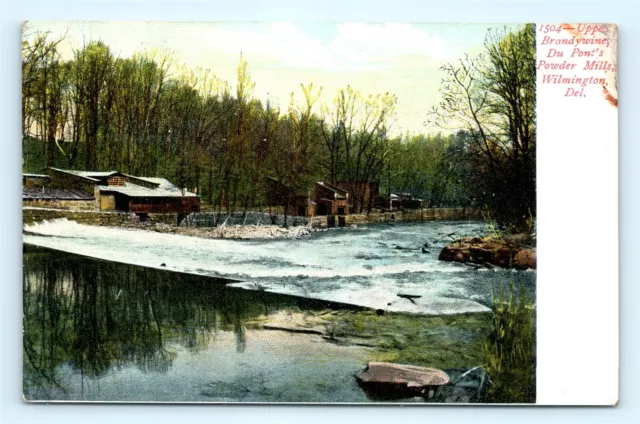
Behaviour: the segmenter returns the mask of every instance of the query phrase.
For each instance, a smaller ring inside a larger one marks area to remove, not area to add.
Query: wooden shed
[[[79,190],[92,195],[95,200],[95,208],[99,210],[108,210],[138,213],[187,213],[200,211],[200,199],[196,194],[177,187],[165,178],[133,176],[116,171],[79,171],[50,168],[52,188]]]

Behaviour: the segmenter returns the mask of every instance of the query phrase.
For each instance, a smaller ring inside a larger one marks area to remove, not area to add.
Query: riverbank
[[[479,376],[484,375],[482,368],[486,361],[485,348],[491,329],[492,313],[477,313],[452,316],[421,316],[393,313],[382,314],[371,311],[325,310],[319,311],[282,312],[263,316],[246,323],[247,328],[271,331],[276,338],[278,333],[300,334],[319,338],[325,343],[337,346],[366,349],[362,359],[364,363],[379,362],[433,368],[444,371],[453,378],[470,369],[480,369]],[[450,403],[474,403],[486,401],[485,394],[486,385],[472,375],[460,385],[453,384],[442,389],[432,401]],[[426,402],[422,396],[412,397],[408,394],[397,398],[400,402]],[[371,400],[383,400],[391,394],[384,390],[380,393],[367,393]]]
[[[246,323],[247,327],[286,332],[320,335],[325,341],[336,344],[358,346],[372,348],[367,360],[402,363],[439,368],[470,367],[480,365],[484,360],[484,346],[491,329],[491,312],[486,312],[438,316],[424,316],[400,313],[381,313],[369,310],[355,311],[344,310],[340,311],[330,309],[322,311],[307,311],[296,313],[289,312],[264,316]]]

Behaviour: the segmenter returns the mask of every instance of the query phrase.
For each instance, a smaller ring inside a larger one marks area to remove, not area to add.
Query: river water
[[[32,226],[24,237],[24,395],[31,400],[243,402],[369,402],[352,377],[363,370],[371,354],[370,348],[329,343],[318,335],[266,330],[254,324],[257,318],[363,307],[418,314],[451,314],[487,311],[497,284],[513,281],[535,293],[535,272],[515,272],[503,270],[476,270],[470,266],[436,261],[440,249],[453,237],[483,234],[484,224],[473,222],[440,222],[372,226],[315,232],[307,239],[250,241],[197,239],[178,235],[86,226],[61,219]],[[423,296],[412,301],[397,295]],[[426,254],[420,248],[429,243]]]
[[[208,239],[136,230],[86,226],[62,219],[29,226],[24,243],[117,262],[239,281],[238,287],[295,295],[392,311],[426,314],[450,314],[488,311],[495,285],[512,281],[523,284],[533,291],[535,284],[535,272],[478,269],[462,264],[437,261],[441,248],[455,237],[481,235],[485,229],[484,223],[466,221],[459,222],[400,223],[389,225],[373,225],[356,228],[330,229],[299,240],[270,240],[254,241]],[[398,293],[422,296],[412,301],[398,297]],[[426,242],[429,246],[422,252]]]
[[[328,343],[318,335],[265,330],[251,323],[257,318],[333,309],[338,310],[346,306],[284,295],[226,288],[223,281],[93,259],[65,253],[26,246],[24,256],[23,309],[24,314],[23,353],[24,358],[23,381],[24,397],[29,400],[58,401],[254,402],[368,402],[352,375],[362,371],[370,349]]]

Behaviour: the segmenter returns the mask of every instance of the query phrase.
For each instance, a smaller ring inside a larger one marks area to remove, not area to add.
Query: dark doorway
[[[328,204],[324,202],[320,203],[318,203],[317,207],[317,211],[316,214],[319,215],[328,215]]]

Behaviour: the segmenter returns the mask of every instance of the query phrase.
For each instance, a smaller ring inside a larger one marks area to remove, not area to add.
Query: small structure
[[[33,189],[23,185],[23,205],[37,199],[48,201],[48,206],[69,209],[89,209],[105,211],[121,211],[141,214],[156,213],[179,213],[198,212],[200,208],[200,200],[196,194],[180,189],[164,178],[139,177],[125,174],[118,171],[80,171],[49,168],[50,175],[38,193]],[[86,202],[81,207],[68,202],[81,201]],[[91,203],[90,209],[86,205],[87,201]]]
[[[267,189],[268,201],[270,205],[287,205],[287,214],[299,216],[332,215],[345,215],[349,214],[349,209],[348,205],[349,197],[349,193],[345,190],[338,187],[322,181],[314,183],[313,192],[310,191],[305,194],[301,193],[297,193],[293,194],[294,190],[289,188],[284,184],[273,178],[267,178]]]
[[[314,194],[316,206],[316,215],[347,215],[349,212],[348,204],[349,198],[349,193],[345,190],[325,182],[316,182],[314,186]]]
[[[368,181],[339,181],[334,185],[350,193],[349,200],[349,207],[352,213],[362,212],[364,210],[370,211],[374,205],[374,199],[379,193],[379,183]]]
[[[404,193],[402,194],[391,194],[391,205],[392,209],[398,209],[402,210],[407,209],[418,209],[422,208],[423,204],[423,199],[414,198],[410,193]]]
[[[399,194],[391,193],[390,197],[383,195],[377,195],[375,198],[373,203],[375,208],[382,210],[395,211],[409,209],[421,209],[423,206],[423,200],[418,198],[414,198],[411,194],[407,193]]]

